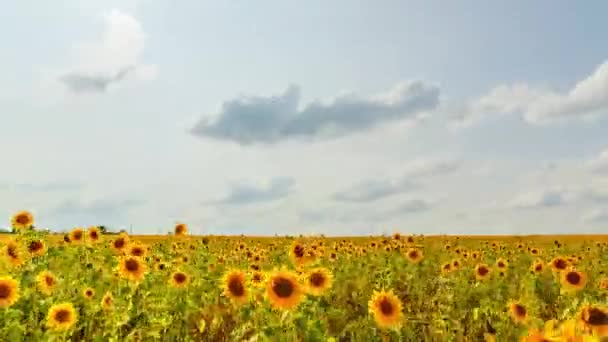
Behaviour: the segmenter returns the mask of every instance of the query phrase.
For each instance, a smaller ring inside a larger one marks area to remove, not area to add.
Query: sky
[[[0,153],[3,161],[0,176],[0,216],[8,227],[11,214],[23,209],[34,212],[37,226],[63,232],[78,226],[102,225],[139,234],[166,234],[178,222],[188,223],[193,234],[293,235],[298,234],[354,235],[402,233],[427,234],[538,234],[601,233],[608,231],[608,48],[606,44],[608,3],[604,1],[487,2],[315,0],[299,3],[276,1],[59,0],[51,2],[25,0],[5,4],[0,16]]]

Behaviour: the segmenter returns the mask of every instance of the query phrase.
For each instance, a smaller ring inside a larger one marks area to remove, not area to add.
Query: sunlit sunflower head
[[[265,273],[260,271],[254,271],[251,275],[250,282],[253,287],[259,288],[264,287],[264,285],[266,278]]]
[[[525,305],[524,306],[521,302],[515,301],[511,301],[507,306],[509,313],[511,317],[516,323],[521,324],[527,321],[529,314],[527,309]]]
[[[146,256],[147,252],[147,248],[145,245],[137,243],[133,243],[135,244],[131,244],[128,248],[128,253],[129,255],[142,258]]]
[[[554,271],[559,272],[563,271],[567,269],[569,265],[568,261],[565,258],[561,257],[556,257],[550,262],[551,267]]]
[[[563,287],[568,290],[578,291],[584,288],[587,282],[587,275],[583,272],[581,272],[571,268],[565,271],[561,272],[560,277],[560,281]]]
[[[87,241],[92,244],[94,244],[100,242],[101,238],[101,232],[99,228],[95,226],[91,226],[93,227],[89,227],[86,233],[87,235]]]
[[[495,264],[497,268],[501,270],[505,270],[508,266],[508,262],[504,259],[502,258],[498,258],[500,259],[497,259]]]
[[[489,278],[491,274],[491,270],[489,266],[485,264],[477,264],[475,268],[475,276],[477,280],[484,280]]]
[[[77,313],[74,307],[71,303],[61,303],[52,306],[48,311],[47,320],[46,324],[48,328],[54,331],[64,331],[68,330],[74,326],[78,318]]]
[[[389,329],[395,329],[401,327],[403,318],[402,309],[402,304],[398,297],[393,294],[392,291],[374,291],[374,292],[368,304],[368,311],[372,314],[377,325],[382,328]]]
[[[127,234],[123,233],[121,233],[118,237],[111,242],[111,246],[114,251],[119,254],[123,253],[125,251],[129,244],[129,238]]]
[[[598,282],[598,285],[599,289],[604,290],[608,290],[608,279],[607,277],[603,277],[605,278],[601,278]]]
[[[177,236],[181,236],[186,235],[188,231],[188,227],[186,224],[182,223],[178,223],[177,225],[176,223],[174,230],[174,234]]]
[[[121,258],[119,265],[119,272],[121,277],[129,280],[134,282],[138,282],[142,281],[145,275],[146,270],[147,266],[140,258],[133,256],[128,256]]]
[[[238,270],[230,270],[223,275],[221,286],[222,286],[224,295],[235,303],[240,304],[244,304],[248,302],[248,291],[246,281],[246,275],[244,271]]]
[[[19,299],[20,295],[19,286],[18,282],[10,276],[6,276],[4,277],[0,277],[0,308],[4,309],[9,307],[16,303]]]
[[[269,276],[267,280],[265,293],[272,307],[277,309],[290,310],[296,308],[304,298],[304,292],[298,280],[298,276],[292,272],[282,269],[277,271],[273,271]]]
[[[454,259],[451,263],[451,269],[456,270],[460,268],[461,266],[462,265],[460,260],[458,259]]]
[[[179,288],[183,288],[187,287],[190,282],[190,277],[187,273],[180,271],[176,271],[172,273],[170,277],[169,282],[172,287]]]
[[[446,274],[452,272],[454,270],[452,265],[453,264],[449,262],[444,264],[441,267],[441,273]]]
[[[17,241],[11,239],[6,241],[2,251],[3,256],[6,261],[11,265],[16,267],[20,266],[24,263],[24,259],[21,246]]]
[[[114,299],[113,295],[109,292],[106,292],[103,297],[101,301],[101,306],[104,311],[111,311],[114,307]]]
[[[84,236],[84,232],[83,228],[77,227],[78,228],[74,228],[69,234],[69,237],[72,243],[78,243],[83,241]]]
[[[579,315],[579,319],[582,324],[589,330],[594,334],[599,337],[604,337],[608,336],[608,308],[594,305],[586,305],[581,308]]]
[[[535,274],[541,274],[544,270],[544,264],[542,260],[537,260],[531,265],[530,270],[531,272]]]
[[[36,281],[39,291],[46,295],[50,295],[54,290],[57,287],[58,283],[56,276],[52,272],[48,271],[41,271],[36,277]]]
[[[332,286],[333,280],[333,275],[328,269],[324,268],[317,268],[312,270],[306,274],[305,281],[306,279],[306,292],[314,296],[318,296],[322,295]]]
[[[303,244],[297,241],[295,242],[294,242],[289,251],[289,254],[293,261],[297,264],[303,264],[305,261],[307,256],[306,251],[306,250]]]
[[[11,227],[17,231],[27,230],[32,228],[34,223],[34,219],[33,214],[28,211],[21,211],[12,216],[11,221]]]
[[[41,256],[45,254],[46,252],[46,245],[43,240],[37,239],[33,240],[31,240],[27,245],[28,252],[33,256]]]
[[[88,300],[92,300],[94,298],[95,294],[95,293],[94,289],[88,287],[84,289],[82,295],[83,293],[83,297]]]
[[[407,259],[412,263],[416,264],[422,261],[423,257],[423,255],[422,251],[416,248],[411,248],[407,251],[406,255]]]

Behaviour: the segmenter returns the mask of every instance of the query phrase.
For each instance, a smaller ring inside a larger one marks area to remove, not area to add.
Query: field
[[[608,312],[605,308],[608,280],[604,275],[608,239],[603,236],[476,237],[395,235],[380,237],[350,238],[298,237],[188,236],[186,225],[177,225],[174,236],[155,236],[104,235],[96,228],[76,229],[66,235],[49,235],[27,227],[16,234],[3,234],[0,277],[1,337],[7,341],[396,341],[574,341],[573,336],[585,336],[584,341],[601,341],[601,336],[608,335]]]

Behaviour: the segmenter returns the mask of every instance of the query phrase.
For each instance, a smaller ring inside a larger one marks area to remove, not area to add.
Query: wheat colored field
[[[176,224],[173,235],[151,236],[105,235],[97,227],[77,228],[64,235],[42,233],[34,228],[32,215],[23,211],[12,218],[15,234],[2,235],[0,290],[1,337],[3,341],[599,341],[608,334],[608,311],[605,307],[608,284],[604,271],[608,237],[602,236],[541,236],[519,237],[493,236],[418,236],[396,233],[392,236],[343,238],[301,237],[189,236],[187,224]]]

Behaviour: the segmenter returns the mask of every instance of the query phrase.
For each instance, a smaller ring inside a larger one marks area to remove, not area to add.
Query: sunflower
[[[113,309],[114,305],[114,298],[110,292],[106,292],[103,297],[101,301],[101,306],[104,311],[110,311]]]
[[[0,308],[6,309],[11,306],[17,302],[20,296],[19,291],[19,286],[16,280],[9,276],[0,277]]]
[[[593,306],[585,305],[581,310],[579,316],[580,320],[588,330],[590,330],[595,335],[599,337],[604,337],[608,336],[608,311],[605,307]]]
[[[296,265],[300,265],[306,263],[307,259],[306,251],[304,245],[299,242],[295,241],[289,250],[289,254],[292,259]]]
[[[69,329],[74,326],[77,320],[77,314],[75,309],[71,303],[63,303],[54,305],[49,309],[47,317],[47,327],[55,331],[64,331]]]
[[[147,252],[147,248],[145,245],[139,244],[133,244],[128,247],[128,254],[135,257],[145,257],[145,256]]]
[[[101,237],[101,233],[98,227],[94,226],[90,227],[89,227],[87,231],[87,241],[93,244],[97,243],[100,241]]]
[[[325,268],[318,268],[309,272],[306,277],[306,287],[307,293],[316,296],[320,296],[332,286],[333,280],[333,276],[329,270]]]
[[[542,260],[538,259],[531,265],[530,270],[532,273],[539,274],[543,272],[544,270],[544,264]]]
[[[264,286],[265,279],[266,277],[264,273],[260,271],[256,271],[252,273],[251,276],[250,282],[253,287],[260,288]]]
[[[451,268],[454,270],[456,270],[460,268],[461,267],[461,263],[459,259],[454,259],[451,263]]]
[[[491,274],[491,270],[488,265],[484,264],[478,264],[475,268],[475,276],[477,280],[484,280],[488,278]]]
[[[304,292],[298,281],[298,277],[292,272],[283,269],[278,271],[274,271],[269,277],[266,284],[266,295],[272,307],[279,309],[283,309],[288,310],[293,309],[298,306],[303,299],[304,295]]]
[[[160,262],[155,264],[155,269],[158,271],[163,271],[167,269],[167,265],[163,262]]]
[[[505,260],[501,258],[497,259],[499,260],[496,260],[496,267],[501,270],[505,270],[508,266],[508,262]]]
[[[599,280],[598,285],[599,289],[604,290],[608,290],[608,278],[604,277]]]
[[[170,285],[176,288],[183,288],[187,287],[190,282],[190,278],[189,275],[184,272],[180,271],[176,271],[171,274],[169,281]]]
[[[450,273],[453,270],[452,263],[446,263],[441,266],[441,272],[444,274]]]
[[[423,252],[415,248],[410,248],[406,254],[407,259],[411,262],[415,264],[416,264],[422,261],[423,257]]]
[[[127,247],[129,243],[129,238],[127,234],[123,233],[121,233],[117,238],[112,241],[111,246],[114,251],[119,254],[123,253],[123,252]]]
[[[69,233],[69,237],[72,243],[77,243],[82,241],[84,237],[84,231],[82,228],[78,227],[76,228],[75,228]]]
[[[526,307],[521,303],[516,301],[511,301],[507,306],[511,317],[515,322],[520,324],[525,322],[528,318],[528,311]]]
[[[583,272],[577,271],[573,269],[569,269],[569,270],[562,272],[560,278],[562,286],[567,289],[577,291],[582,289],[585,287],[587,280],[587,275]]]
[[[40,256],[45,254],[46,250],[46,246],[43,240],[33,240],[28,243],[27,248],[29,253],[34,256]]]
[[[83,290],[83,295],[87,300],[91,300],[94,298],[95,294],[95,293],[94,289],[88,287]]]
[[[50,295],[57,286],[58,281],[54,274],[49,271],[43,271],[36,276],[36,282],[39,289],[43,294]]]
[[[244,272],[239,270],[233,270],[226,272],[222,279],[222,283],[223,291],[224,295],[230,299],[234,302],[240,304],[245,304],[248,300],[248,292],[245,279],[246,276]]]
[[[17,267],[22,265],[24,262],[22,255],[21,246],[16,241],[11,239],[6,242],[2,253],[5,259],[12,265]]]
[[[402,321],[402,302],[390,291],[383,291],[385,290],[379,292],[375,290],[368,304],[368,311],[372,314],[377,325],[382,328],[400,328]]]
[[[567,269],[567,268],[569,264],[567,260],[565,258],[561,257],[555,257],[550,263],[551,267],[553,270],[558,272]]]
[[[182,223],[178,223],[177,225],[176,223],[174,230],[174,234],[177,236],[181,236],[186,235],[188,231],[188,227],[186,224]]]
[[[34,223],[34,218],[32,214],[30,212],[26,211],[20,211],[13,216],[11,220],[11,224],[12,228],[18,231],[26,230],[31,229]]]
[[[121,277],[125,278],[132,281],[137,282],[143,280],[146,270],[146,265],[142,262],[140,258],[132,256],[128,256],[121,259],[119,266],[119,270]]]

